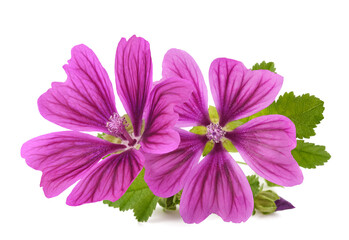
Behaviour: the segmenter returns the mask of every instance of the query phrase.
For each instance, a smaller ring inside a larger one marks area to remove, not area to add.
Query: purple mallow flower
[[[115,106],[115,98],[112,85],[106,72],[92,50],[82,44],[72,49],[72,57],[64,67],[68,77],[65,83],[53,83],[51,88],[38,99],[39,110],[43,117],[52,122],[73,131],[56,132],[37,137],[28,141],[22,146],[21,153],[29,166],[43,172],[41,183],[46,197],[55,197],[77,181],[80,180],[67,198],[67,204],[74,206],[102,200],[115,201],[122,196],[131,183],[141,170],[145,161],[143,153],[160,154],[175,150],[180,142],[179,133],[173,129],[179,115],[173,111],[174,104],[182,103],[189,98],[192,88],[190,83],[177,77],[170,77],[161,81],[152,87],[152,64],[149,43],[143,39],[134,36],[127,41],[121,38],[116,52],[115,71],[117,92],[131,120],[133,128],[133,133],[126,130],[127,124],[124,118],[119,116]],[[113,141],[107,141],[79,131],[99,131],[109,135]],[[144,118],[144,132],[142,128]]]
[[[299,166],[292,156],[291,151],[296,145],[296,132],[294,124],[286,117],[279,115],[273,115],[258,117],[230,131],[225,130],[226,124],[252,115],[265,108],[273,102],[281,87],[283,80],[281,76],[266,70],[250,71],[241,62],[224,58],[217,59],[212,62],[209,73],[210,86],[219,116],[219,123],[211,123],[209,118],[208,107],[207,89],[201,71],[192,57],[182,50],[172,49],[166,53],[163,63],[163,77],[179,77],[191,81],[194,86],[194,91],[189,100],[182,105],[174,108],[179,115],[178,127],[185,126],[206,126],[207,134],[203,135],[194,134],[178,128],[181,142],[178,148],[171,152],[163,154],[146,154],[145,170],[145,179],[152,191],[160,197],[169,197],[183,189],[180,207],[180,213],[184,221],[188,223],[199,223],[212,213],[218,214],[225,221],[240,222],[245,221],[251,216],[254,204],[253,197],[249,184],[243,172],[228,152],[223,147],[222,140],[230,140],[249,166],[259,175],[274,183],[285,186],[291,186],[299,184],[303,181],[303,176]],[[205,145],[210,139],[215,143],[212,150],[203,160],[199,162],[200,157]]]

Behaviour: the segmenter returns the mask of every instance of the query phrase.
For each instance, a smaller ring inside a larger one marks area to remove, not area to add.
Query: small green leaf
[[[264,60],[262,63],[256,63],[252,68],[252,70],[258,70],[262,69],[272,71],[270,72],[275,72],[276,70],[275,66],[274,68],[274,64],[275,63],[271,62],[266,63]]]
[[[153,194],[144,180],[144,168],[132,183],[125,193],[120,199],[115,202],[112,202],[108,200],[104,200],[102,203],[107,204],[111,207],[118,208],[122,211],[127,211],[125,210],[133,209],[134,215],[139,222],[143,222],[148,220],[151,215],[156,207],[159,198]]]
[[[263,191],[257,194],[255,198],[254,197],[254,202],[255,208],[259,211],[264,214],[269,214],[275,212],[275,211],[277,207],[275,203],[276,199],[277,200],[281,198],[274,192],[270,190],[266,190],[268,191]]]
[[[219,123],[219,117],[216,107],[210,105],[208,110],[209,112],[209,116],[212,123]]]
[[[283,189],[283,186],[276,184],[265,179],[265,181],[268,187],[282,187]]]
[[[204,126],[196,126],[194,127],[188,131],[191,132],[195,134],[201,135],[205,135],[207,132],[207,128]]]
[[[325,146],[316,145],[312,143],[308,143],[303,141],[304,140],[297,140],[297,147],[291,151],[293,156],[299,165],[300,166],[304,168],[316,168],[316,166],[324,165],[324,163],[328,161],[331,157],[331,155],[325,150]]]
[[[254,197],[259,193],[260,189],[260,184],[259,179],[257,175],[251,175],[247,176],[247,179],[249,183]]]
[[[204,157],[212,150],[214,146],[214,142],[211,140],[212,141],[208,141],[205,146],[203,152],[203,154],[202,154]]]
[[[233,121],[228,123],[224,126],[223,130],[226,131],[231,131],[240,126],[243,125],[244,122],[240,121]]]
[[[222,139],[222,144],[225,149],[229,152],[238,152],[238,150],[236,148],[229,139],[225,138]]]

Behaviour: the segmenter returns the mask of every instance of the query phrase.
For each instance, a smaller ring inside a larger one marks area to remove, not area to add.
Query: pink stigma
[[[220,142],[221,139],[225,134],[226,133],[219,124],[217,124],[211,123],[211,124],[207,126],[207,133],[206,135],[209,140],[213,140],[216,143]]]
[[[123,132],[125,124],[125,119],[124,117],[120,117],[118,113],[114,113],[109,119],[109,120],[106,124],[107,129],[108,127],[108,131],[117,136],[122,132]]]

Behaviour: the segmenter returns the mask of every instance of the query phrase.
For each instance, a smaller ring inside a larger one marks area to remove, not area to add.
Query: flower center
[[[213,140],[216,143],[220,142],[222,137],[224,137],[225,133],[226,133],[220,125],[218,124],[211,123],[211,124],[207,126],[207,133],[206,135],[209,140]]]
[[[128,146],[132,147],[133,146],[137,143],[137,139],[132,138],[130,134],[126,129],[125,127],[129,127],[127,126],[129,125],[125,119],[125,117],[119,117],[121,116],[117,113],[114,113],[109,119],[109,120],[106,124],[106,126],[108,130],[113,136],[118,137],[119,137],[124,140],[128,141]]]
[[[106,127],[107,127],[109,132],[115,135],[119,135],[123,128],[128,125],[125,121],[125,118],[120,116],[118,113],[114,113],[111,117],[110,115],[109,121],[106,123]]]

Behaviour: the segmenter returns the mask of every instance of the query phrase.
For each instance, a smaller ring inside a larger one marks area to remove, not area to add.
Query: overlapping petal
[[[26,159],[27,164],[31,167],[35,169],[43,172],[41,184],[47,197],[53,197],[58,195],[78,180],[95,164],[103,157],[110,153],[123,149],[126,146],[118,144],[114,144],[90,135],[82,133],[70,131],[64,132],[57,132],[44,135],[34,138],[23,144],[21,151],[22,157]]]
[[[226,138],[230,139],[248,165],[260,176],[274,183],[284,186],[292,186],[302,183],[303,177],[301,170],[291,153],[291,150],[296,147],[296,130],[294,124],[287,117],[280,115],[268,115],[256,118],[237,128],[233,131],[226,134]]]
[[[180,136],[180,143],[177,149],[171,152],[163,154],[153,154],[145,153],[145,180],[154,194],[161,197],[169,197],[179,192],[183,187],[187,177],[191,170],[194,164],[198,163],[202,152],[207,141],[206,136],[197,135],[177,128],[177,130]]]
[[[143,151],[150,153],[159,154],[169,152],[175,150],[178,146],[180,140],[178,132],[173,128],[178,120],[178,114],[173,111],[174,106],[181,104],[186,101],[187,101],[192,91],[192,86],[189,81],[177,78],[170,78],[161,81],[155,85],[151,92],[148,104],[146,109],[145,124],[145,129],[142,138],[141,144]]]
[[[187,223],[199,223],[212,213],[218,214],[224,221],[239,222],[246,221],[252,214],[254,202],[251,189],[246,177],[240,168],[230,155],[223,148],[221,144],[216,144],[212,152],[205,157],[191,172],[184,186],[180,207],[180,213],[183,219]]]
[[[127,41],[123,38],[119,43],[116,54],[115,64],[116,86],[118,94],[133,124],[135,136],[139,136],[141,132],[143,114],[151,88],[152,82],[152,62],[149,44],[145,39],[134,36]]]
[[[283,78],[279,75],[267,70],[257,70],[253,71],[249,70],[240,62],[233,60],[224,58],[220,58],[213,61],[210,67],[209,76],[211,90],[220,118],[220,125],[223,126],[228,122],[250,116],[270,105],[274,100],[282,86]]]
[[[189,81],[193,84],[194,89],[192,94],[188,101],[181,105],[175,107],[175,112],[179,113],[179,118],[176,126],[190,126],[201,125],[205,126],[209,124],[208,108],[207,103],[208,105],[207,89],[201,72],[196,62],[189,54],[184,51],[177,49],[170,49],[166,54],[163,61],[162,68],[162,74],[164,78],[177,77],[185,79]]]
[[[144,162],[144,157],[140,152],[134,149],[131,149],[119,154],[113,154],[94,166],[75,187],[67,199],[67,204],[73,206],[104,200],[116,201],[123,195],[141,170]]]
[[[92,50],[83,45],[78,45],[73,48],[71,53],[72,57],[64,67],[68,77],[66,82],[62,83],[54,82],[51,88],[38,99],[38,104],[39,110],[43,117],[52,122],[68,129],[80,131],[101,131],[107,133],[106,123],[111,115],[116,112],[115,103],[115,98],[112,86],[107,73]]]

